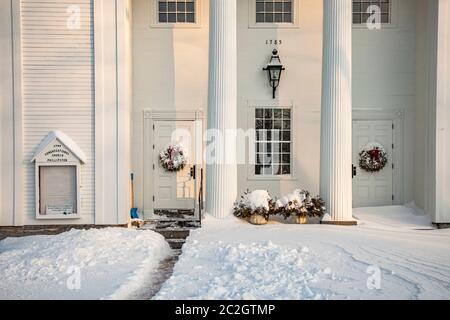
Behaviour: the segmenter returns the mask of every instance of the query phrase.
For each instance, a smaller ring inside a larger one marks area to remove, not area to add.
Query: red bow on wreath
[[[372,161],[378,161],[380,158],[380,150],[377,146],[376,148],[368,151],[369,154]]]

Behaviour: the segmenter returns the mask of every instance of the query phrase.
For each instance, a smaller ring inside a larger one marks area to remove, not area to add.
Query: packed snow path
[[[450,230],[433,230],[428,217],[416,215],[413,210],[403,207],[356,209],[354,215],[361,220],[358,227],[344,227],[317,225],[297,225],[272,222],[266,226],[257,227],[233,218],[221,221],[208,217],[202,229],[192,232],[174,269],[174,273],[155,298],[160,299],[450,299]]]
[[[0,299],[127,299],[133,297],[145,286],[151,287],[160,262],[168,258],[173,252],[162,236],[152,231],[140,231],[118,228],[107,228],[109,229],[73,230],[58,235],[46,236],[32,236],[20,238],[10,238],[0,241]]]

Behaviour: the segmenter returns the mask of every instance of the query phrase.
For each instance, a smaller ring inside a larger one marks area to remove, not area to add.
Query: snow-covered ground
[[[130,297],[144,285],[149,285],[152,276],[161,261],[169,257],[172,252],[167,243],[162,236],[151,231],[139,231],[117,228],[110,228],[98,230],[74,230],[59,235],[47,236],[33,236],[21,238],[10,238],[0,241],[0,299],[125,299]]]
[[[361,221],[357,227],[282,224],[275,221],[266,226],[254,226],[234,218],[219,221],[208,216],[202,228],[191,233],[173,275],[163,286],[155,299],[450,299],[450,230],[433,230],[429,217],[422,216],[412,208],[400,207],[355,209],[354,216]]]

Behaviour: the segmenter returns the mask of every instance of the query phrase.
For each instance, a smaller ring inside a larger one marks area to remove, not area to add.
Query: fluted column
[[[353,224],[352,213],[352,179],[351,175],[352,157],[352,0],[324,0],[324,24],[323,57],[322,107],[321,128],[321,176],[320,183],[321,194],[326,202],[328,211],[333,220],[327,223],[346,224]]]
[[[209,81],[208,108],[208,119],[209,139],[207,152],[206,189],[206,211],[219,219],[230,214],[237,195],[236,137],[237,115],[237,53],[236,30],[236,0],[210,0],[209,4],[210,8]]]

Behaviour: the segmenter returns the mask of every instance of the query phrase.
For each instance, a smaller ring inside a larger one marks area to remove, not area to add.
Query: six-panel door
[[[153,139],[154,143],[153,161],[154,169],[154,209],[178,209],[189,210],[195,208],[196,188],[195,178],[191,176],[191,170],[195,163],[195,142],[194,135],[195,121],[154,121],[154,135]],[[182,145],[187,152],[188,162],[184,169],[178,172],[167,172],[160,164],[159,154],[170,144],[175,144],[173,143]]]
[[[356,175],[353,180],[353,207],[385,206],[393,204],[393,126],[393,121],[377,120],[372,121],[353,121],[353,165],[356,166]],[[370,173],[360,168],[359,163],[359,154],[367,145],[372,143],[376,143],[382,146],[387,153],[388,158],[388,162],[384,169],[379,172],[374,173]]]

